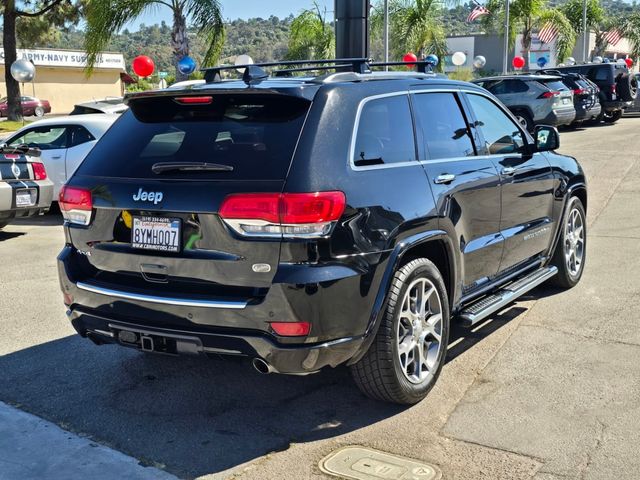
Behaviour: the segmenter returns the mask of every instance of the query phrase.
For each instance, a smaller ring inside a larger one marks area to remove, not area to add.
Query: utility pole
[[[583,0],[582,24],[583,42],[583,46],[582,51],[583,49],[582,62],[583,64],[587,62],[588,56],[588,52],[587,52],[589,41],[589,33],[587,27],[587,0]]]
[[[504,36],[503,61],[503,65],[502,74],[508,74],[509,54],[509,14],[510,16],[509,10],[510,6],[509,1],[511,0],[505,0],[505,13]]]

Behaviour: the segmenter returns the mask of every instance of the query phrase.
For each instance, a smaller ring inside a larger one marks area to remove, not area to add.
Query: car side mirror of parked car
[[[549,151],[558,149],[560,145],[560,139],[558,131],[555,127],[542,125],[535,128],[536,151],[539,152]]]

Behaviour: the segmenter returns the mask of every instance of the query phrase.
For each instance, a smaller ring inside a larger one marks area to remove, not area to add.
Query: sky
[[[240,18],[244,19],[258,17],[267,18],[272,15],[282,18],[287,16],[292,13],[297,14],[302,10],[313,6],[313,0],[220,0],[223,10],[223,15],[225,19],[230,20]],[[142,16],[128,27],[136,29],[141,23],[148,25],[159,23],[163,20],[171,25],[172,18],[169,9],[159,6],[156,10]],[[316,0],[321,7],[326,7],[328,12],[333,12],[334,0]],[[331,13],[327,16],[331,19]]]

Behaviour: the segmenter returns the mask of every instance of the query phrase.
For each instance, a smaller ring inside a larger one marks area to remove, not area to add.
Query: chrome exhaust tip
[[[277,373],[277,370],[269,364],[264,360],[257,357],[252,360],[252,365],[256,371],[262,374],[266,374]]]

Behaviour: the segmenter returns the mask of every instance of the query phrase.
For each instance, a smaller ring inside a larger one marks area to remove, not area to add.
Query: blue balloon
[[[425,59],[426,62],[429,63],[433,64],[433,66],[437,66],[439,64],[439,60],[438,56],[434,54],[429,54]]]
[[[185,75],[188,75],[194,72],[196,68],[196,63],[193,58],[188,56],[184,56],[177,64],[179,72]]]
[[[537,64],[540,68],[544,68],[544,67],[548,62],[547,58],[545,57],[539,57],[537,60]]]

